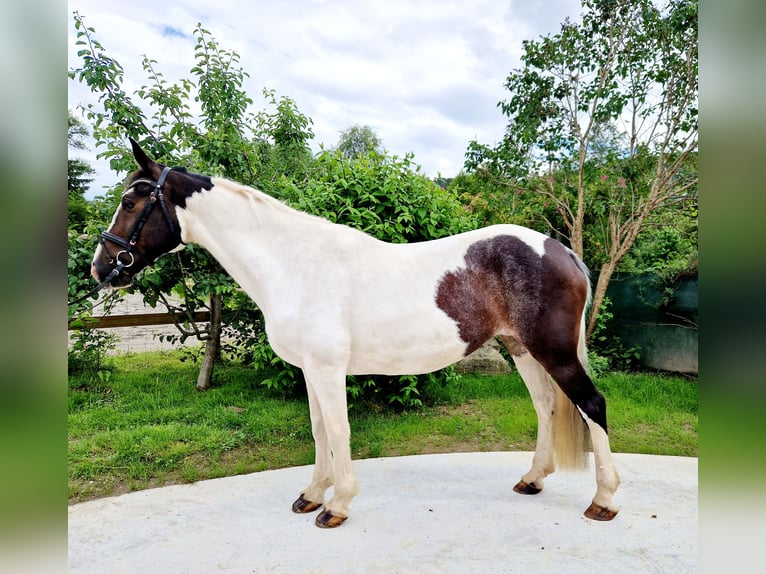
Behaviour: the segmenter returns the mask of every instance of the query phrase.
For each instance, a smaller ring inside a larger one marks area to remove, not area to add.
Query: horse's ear
[[[154,161],[150,159],[139,145],[133,138],[129,138],[131,145],[134,157],[139,166],[149,173],[152,173],[152,166],[156,165]]]

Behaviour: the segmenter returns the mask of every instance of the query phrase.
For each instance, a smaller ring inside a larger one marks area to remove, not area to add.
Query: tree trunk
[[[214,365],[220,353],[220,338],[222,327],[222,299],[220,294],[211,294],[210,299],[210,331],[205,346],[205,352],[200,371],[198,377],[196,387],[198,391],[203,391],[209,388],[212,378]]]
[[[617,262],[611,259],[602,265],[594,292],[591,307],[591,311],[586,330],[586,340],[589,340],[595,327],[596,322],[601,305],[606,295],[607,288],[610,282],[612,276],[616,268]]]

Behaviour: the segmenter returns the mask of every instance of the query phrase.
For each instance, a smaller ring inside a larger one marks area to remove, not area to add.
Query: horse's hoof
[[[599,521],[610,521],[617,515],[618,511],[616,510],[611,510],[605,507],[592,503],[589,507],[583,514],[588,518]]]
[[[318,509],[322,504],[309,501],[305,499],[302,493],[296,501],[292,505],[292,511],[301,514],[310,513]]]
[[[534,483],[527,483],[521,479],[513,488],[514,492],[521,494],[530,495],[538,494],[542,489],[535,486],[534,487]]]
[[[332,514],[329,510],[323,510],[317,517],[315,521],[316,526],[323,528],[335,528],[341,525],[347,518],[347,517],[340,516]]]

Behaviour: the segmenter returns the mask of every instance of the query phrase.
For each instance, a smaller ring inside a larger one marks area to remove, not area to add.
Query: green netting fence
[[[682,373],[698,374],[698,276],[680,278],[671,286],[666,286],[656,274],[616,274],[610,283],[607,294],[612,302],[611,310],[613,317],[608,329],[620,337],[629,346],[638,346],[641,364],[650,368]]]

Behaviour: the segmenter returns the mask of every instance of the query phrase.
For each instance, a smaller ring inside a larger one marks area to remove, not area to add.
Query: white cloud
[[[506,96],[503,84],[509,72],[520,65],[521,41],[556,32],[566,16],[577,17],[580,3],[575,0],[512,0],[504,3],[496,0],[390,0],[283,0],[279,2],[222,0],[208,3],[135,0],[126,4],[96,0],[69,0],[70,11],[78,10],[108,51],[125,68],[125,89],[130,94],[147,80],[141,66],[143,54],[158,61],[157,67],[169,81],[188,76],[194,60],[194,27],[200,21],[222,47],[239,52],[243,68],[252,76],[247,87],[257,109],[262,108],[261,89],[267,87],[295,100],[300,110],[314,120],[315,149],[336,145],[340,132],[355,124],[371,125],[391,153],[413,153],[426,174],[452,176],[460,171],[469,140],[492,143],[501,138],[506,122],[495,105]],[[73,80],[70,84],[69,108],[95,100],[86,87]],[[69,20],[69,66],[77,65],[74,25]],[[94,163],[98,171],[98,182],[113,183],[116,177],[102,162]]]

